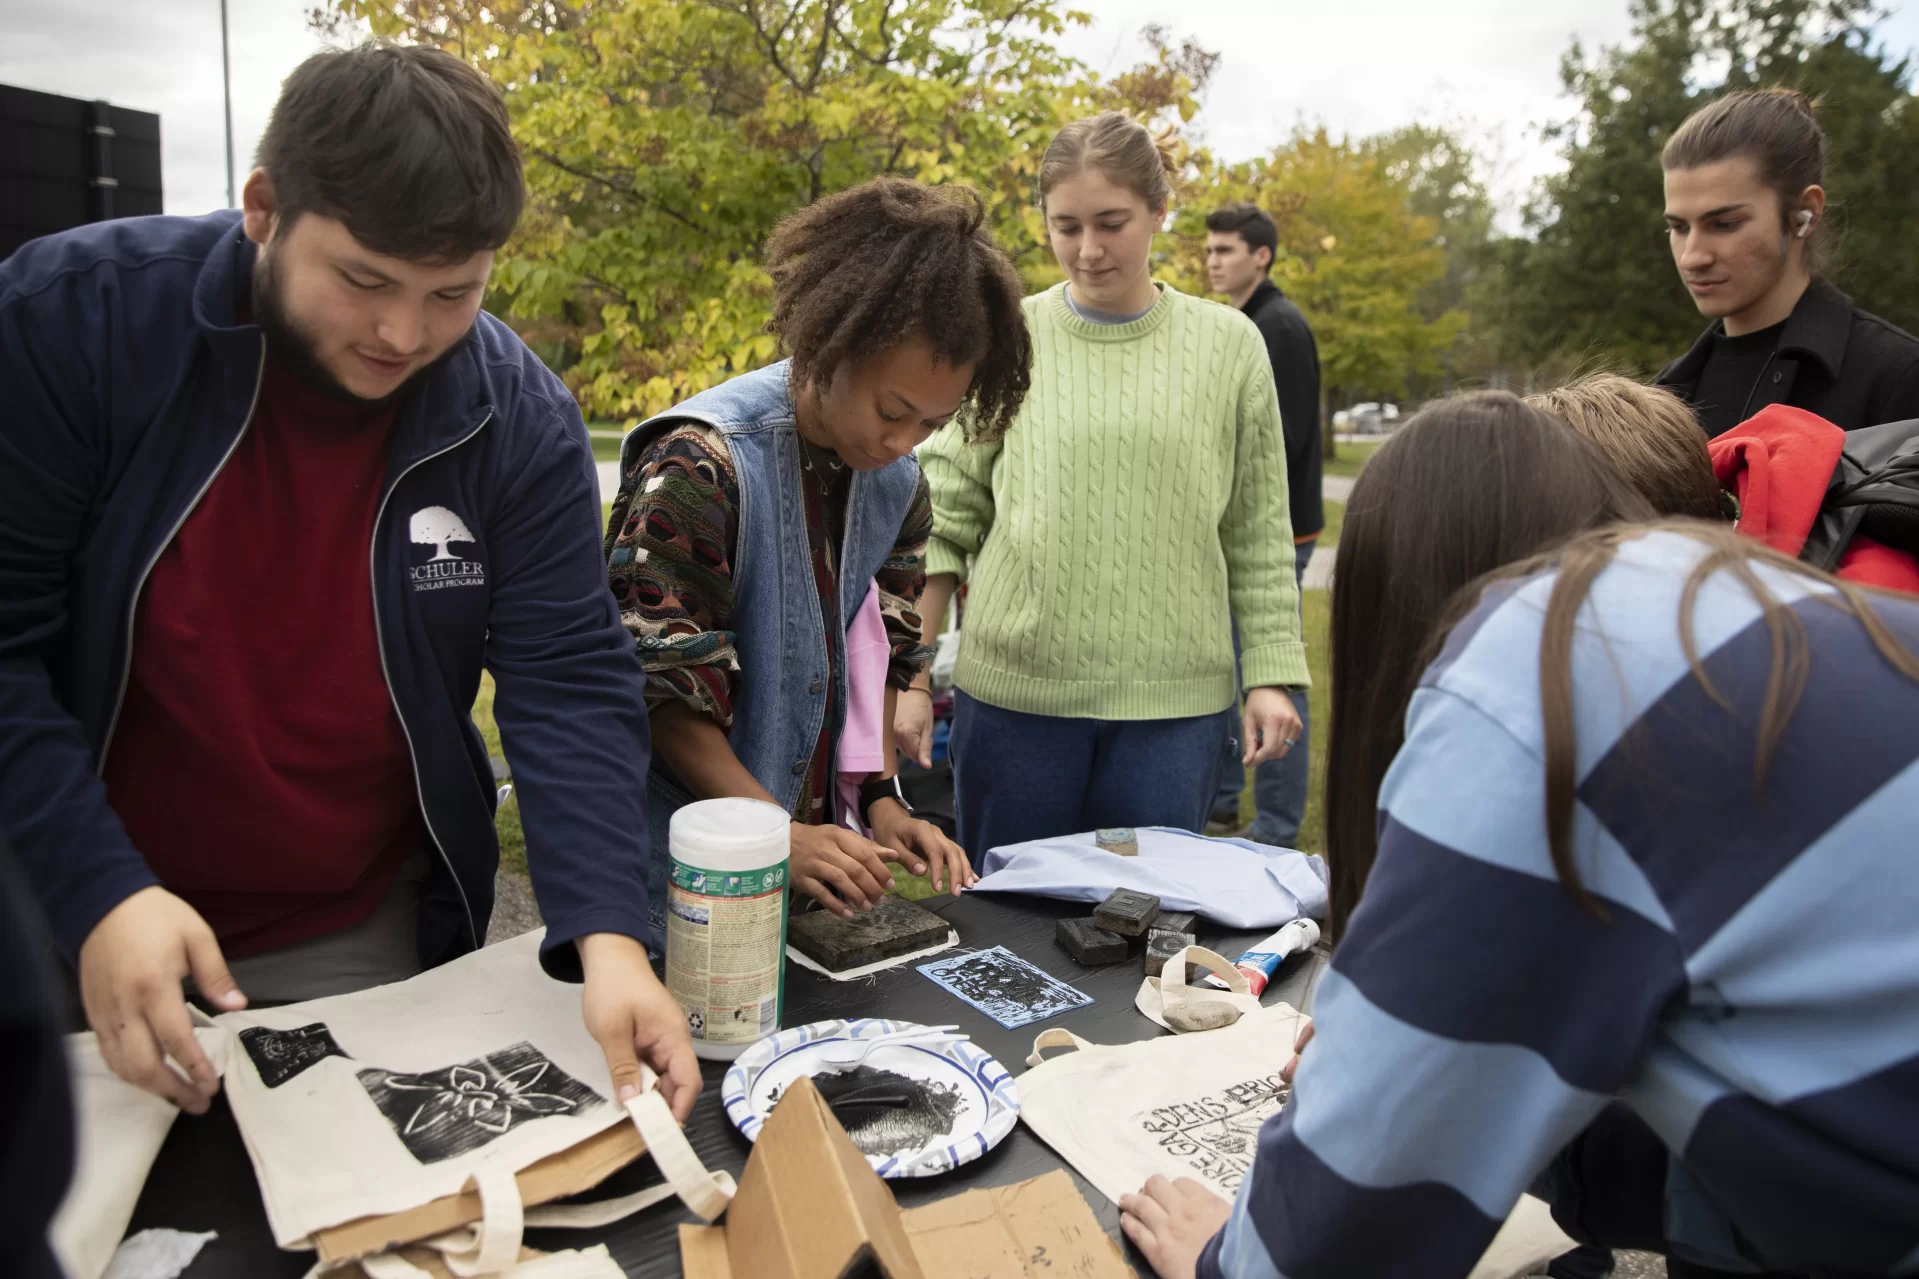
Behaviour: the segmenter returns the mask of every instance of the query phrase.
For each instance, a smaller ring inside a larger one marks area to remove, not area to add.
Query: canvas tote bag
[[[531,1226],[592,1227],[606,1224],[676,1194],[708,1221],[721,1214],[735,1189],[729,1176],[702,1168],[648,1074],[646,1090],[623,1106],[616,1105],[603,1054],[582,1023],[580,987],[548,978],[538,963],[538,930],[393,985],[284,1007],[224,1014],[198,1031],[222,1080],[257,1177],[273,1237],[283,1249],[317,1249],[322,1270],[386,1253],[398,1244],[424,1242],[456,1276],[510,1271],[521,1256],[520,1232]],[[70,1198],[79,1228],[123,1228],[160,1143],[144,1140],[82,1165],[81,1181]],[[581,1190],[637,1157],[642,1148],[654,1156],[666,1183],[621,1199],[593,1204],[528,1208],[525,1203]],[[81,1093],[83,1133],[143,1095],[109,1076]],[[395,1277],[406,1273],[391,1259],[371,1266]],[[70,1048],[80,1063],[98,1047],[74,1042]]]
[[[1259,1008],[1226,1028],[1113,1046],[1094,1045],[1060,1028],[1041,1033],[1020,1079],[1021,1120],[1111,1201],[1138,1190],[1152,1175],[1193,1178],[1226,1198],[1233,1198],[1252,1165],[1262,1124],[1280,1109],[1291,1092],[1278,1073],[1290,1057],[1303,1014],[1282,1003]],[[1553,1223],[1545,1203],[1525,1195],[1469,1279],[1516,1279],[1575,1246]],[[1043,1053],[1056,1047],[1072,1050],[1047,1059]]]

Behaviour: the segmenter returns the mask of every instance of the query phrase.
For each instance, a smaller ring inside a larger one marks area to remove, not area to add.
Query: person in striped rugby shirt
[[[1466,1275],[1522,1191],[1535,1187],[1581,1242],[1666,1253],[1673,1274],[1893,1275],[1919,1271],[1919,862],[1912,840],[1919,791],[1919,601],[1860,590],[1704,522],[1602,529],[1496,575],[1445,638],[1408,708],[1403,745],[1380,791],[1378,857],[1317,1000],[1318,1037],[1300,1060],[1293,1102],[1262,1131],[1257,1162],[1231,1205],[1191,1183],[1154,1182],[1122,1202],[1124,1228],[1166,1279]]]

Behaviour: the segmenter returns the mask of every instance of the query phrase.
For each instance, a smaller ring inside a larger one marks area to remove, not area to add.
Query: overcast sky
[[[1559,92],[1558,61],[1573,37],[1595,46],[1627,37],[1627,0],[1116,0],[1072,0],[1071,7],[1093,12],[1096,25],[1068,36],[1068,50],[1101,71],[1118,71],[1142,59],[1138,29],[1153,21],[1223,54],[1197,126],[1204,139],[1228,157],[1241,158],[1266,150],[1299,120],[1323,121],[1336,131],[1363,135],[1414,120],[1466,124],[1500,156],[1494,186],[1510,205],[1556,162],[1537,125],[1570,112]],[[194,214],[227,205],[218,0],[0,0],[0,82],[161,113],[167,211]],[[242,178],[282,77],[320,42],[306,27],[305,12],[316,0],[229,0],[236,166]],[[1879,35],[1901,53],[1919,48],[1919,0],[1892,3]]]

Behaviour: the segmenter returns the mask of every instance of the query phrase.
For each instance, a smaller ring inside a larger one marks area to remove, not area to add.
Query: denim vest
[[[839,617],[823,619],[814,579],[800,479],[800,447],[788,385],[789,362],[785,360],[718,385],[637,426],[622,443],[622,473],[667,430],[690,419],[720,430],[729,448],[739,487],[737,543],[733,556],[733,628],[740,669],[735,685],[730,746],[746,769],[791,814],[823,724],[842,725],[846,707],[845,628],[864,600],[873,579],[893,550],[919,483],[918,462],[910,455],[874,472],[854,472],[850,480],[837,583]],[[668,892],[669,828],[672,814],[693,798],[665,772],[656,754],[648,779],[649,901],[655,955],[662,953]],[[828,674],[834,699],[827,701]]]

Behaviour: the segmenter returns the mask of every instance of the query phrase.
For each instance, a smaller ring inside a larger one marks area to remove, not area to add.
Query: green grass
[[[596,462],[619,462],[622,440],[615,438],[609,438],[595,435],[590,439]]]
[[[1322,501],[1324,520],[1324,526],[1318,538],[1316,549],[1323,550],[1336,546],[1343,523],[1345,503],[1328,500]]]
[[[526,852],[517,798],[510,796],[496,812],[496,826],[503,868],[521,873],[526,872]],[[473,709],[473,720],[483,735],[489,755],[497,757],[503,756],[498,729],[493,714],[495,687],[490,675],[482,673],[480,688]]]
[[[1383,441],[1362,443],[1340,443],[1336,446],[1337,456],[1327,458],[1323,464],[1323,475],[1351,478],[1356,477],[1366,462]]]
[[[1325,745],[1330,728],[1331,686],[1329,668],[1330,591],[1312,590],[1302,593],[1302,626],[1311,679],[1312,713],[1308,801],[1296,844],[1302,851],[1324,852]],[[1255,815],[1251,770],[1247,770],[1240,802],[1240,823],[1250,823]]]

